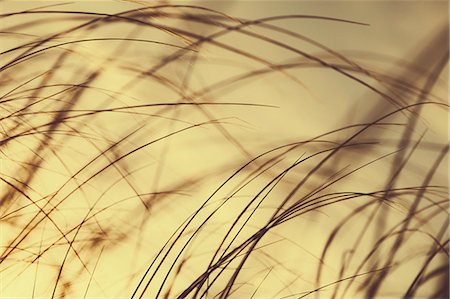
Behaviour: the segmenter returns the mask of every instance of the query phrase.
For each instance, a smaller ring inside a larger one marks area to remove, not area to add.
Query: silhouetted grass
[[[339,43],[353,40],[361,29],[368,37],[378,30],[361,16],[317,15],[302,12],[306,3],[279,3],[292,13],[245,19],[218,9],[219,3],[191,5],[165,3],[148,6],[131,2],[43,3],[2,1],[0,91],[1,157],[1,275],[0,298],[384,298],[449,298],[448,283],[448,105],[447,101],[448,17],[440,14],[426,41],[418,40],[421,48],[407,57],[390,58],[376,49],[340,49]],[[247,3],[235,4],[247,16],[271,3],[257,2],[249,11]],[[413,10],[424,4],[405,3],[399,6]],[[447,4],[434,2],[429,9],[447,8]],[[344,7],[371,5],[341,2]],[[391,9],[395,4],[379,3],[380,8]],[[336,39],[322,31],[335,29]],[[365,47],[363,39],[348,45]],[[400,53],[410,48],[392,45]]]

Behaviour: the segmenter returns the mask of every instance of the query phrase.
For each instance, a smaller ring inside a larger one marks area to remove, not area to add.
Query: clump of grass
[[[227,6],[162,3],[149,6],[130,2],[54,3],[49,5],[10,1],[3,5],[0,78],[1,170],[1,295],[6,298],[402,298],[448,298],[448,175],[447,104],[448,16],[439,16],[418,51],[401,62],[366,47],[356,39],[372,34],[378,37],[376,28],[359,15],[344,18],[337,12],[319,14],[303,13],[314,5],[279,4],[293,13],[244,18],[227,12]],[[382,2],[374,6],[380,11],[398,6]],[[246,3],[237,6],[242,14],[253,14]],[[338,49],[354,38],[354,51]],[[426,6],[434,12],[446,6],[444,2]],[[415,4],[403,3],[415,14]],[[360,5],[347,3],[350,12]]]

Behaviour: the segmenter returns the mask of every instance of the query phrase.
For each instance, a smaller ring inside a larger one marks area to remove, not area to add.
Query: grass
[[[444,2],[363,2],[313,3],[229,2],[181,4],[161,2],[149,5],[130,1],[51,3],[3,1],[1,5],[0,116],[1,275],[0,298],[424,298],[449,298],[448,135],[447,69],[448,57],[448,4]],[[415,24],[417,19],[428,20],[422,27]],[[394,14],[400,8],[405,15]]]

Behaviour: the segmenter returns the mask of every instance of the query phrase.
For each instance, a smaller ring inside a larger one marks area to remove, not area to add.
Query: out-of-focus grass
[[[0,86],[1,128],[0,219],[1,223],[0,298],[448,298],[448,106],[447,102],[448,6],[446,2],[246,2],[142,3],[126,1],[58,2],[5,1],[1,3]]]

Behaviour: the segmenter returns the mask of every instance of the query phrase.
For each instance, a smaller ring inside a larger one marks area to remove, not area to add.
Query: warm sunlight
[[[0,298],[102,298],[298,298],[325,299],[370,298],[449,298],[448,130],[448,1],[123,1],[0,1],[0,253]]]

